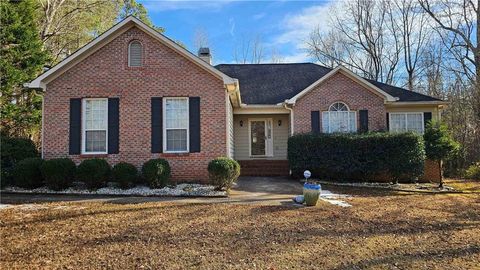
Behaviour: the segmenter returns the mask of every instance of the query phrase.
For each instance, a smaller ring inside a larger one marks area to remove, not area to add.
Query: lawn
[[[128,269],[288,269],[296,268],[319,269],[478,269],[480,260],[480,196],[476,194],[413,194],[401,195],[382,191],[368,192],[363,189],[354,190],[342,189],[356,195],[348,200],[352,207],[344,208],[324,202],[313,208],[286,206],[215,204],[195,204],[160,202],[125,204],[111,202],[61,202],[12,207],[0,211],[0,234],[2,240],[0,262],[0,269],[32,269],[36,268],[95,269],[107,268]]]

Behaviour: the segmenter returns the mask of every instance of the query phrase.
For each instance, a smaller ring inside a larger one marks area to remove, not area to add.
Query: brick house
[[[44,158],[70,157],[77,163],[86,158],[103,157],[112,165],[121,161],[129,162],[139,167],[150,158],[165,158],[171,163],[172,179],[179,181],[207,181],[207,164],[211,159],[221,156],[231,157],[241,162],[243,175],[288,175],[287,140],[292,134],[304,132],[352,132],[372,130],[409,131],[423,132],[426,120],[439,118],[445,101],[363,78],[342,67],[332,69],[309,63],[287,64],[250,64],[237,65],[223,64],[211,66],[209,50],[203,47],[196,56],[163,35],[150,28],[134,17],[128,17],[25,86],[32,88],[40,88],[44,91],[42,137],[42,154]],[[429,179],[435,179],[437,171],[426,169]]]

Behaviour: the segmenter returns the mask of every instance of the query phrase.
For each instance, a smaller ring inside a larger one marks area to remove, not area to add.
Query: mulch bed
[[[395,195],[388,192],[360,193],[356,191],[355,195],[347,200],[355,207],[343,208],[321,201],[317,207],[305,208],[281,206],[216,204],[181,204],[158,202],[131,204],[79,202],[46,203],[10,207],[0,211],[0,236],[3,243],[0,247],[0,269],[33,269],[37,268],[92,269],[281,269],[294,268],[317,269],[475,269],[480,261],[480,196],[473,194],[431,194]]]

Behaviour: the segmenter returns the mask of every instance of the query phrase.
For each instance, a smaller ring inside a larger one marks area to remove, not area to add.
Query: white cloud
[[[311,32],[318,26],[322,31],[326,31],[330,28],[329,15],[328,15],[331,10],[333,3],[331,3],[309,7],[302,10],[298,13],[290,14],[286,15],[284,19],[281,23],[281,27],[284,31],[274,39],[274,43],[281,44],[291,43],[301,45],[297,47],[304,47],[303,44],[308,38]]]
[[[266,16],[266,14],[267,13],[263,12],[261,13],[260,13],[253,15],[253,19],[256,20],[258,20]]]
[[[285,16],[281,22],[279,28],[279,34],[272,38],[272,44],[279,47],[291,47],[290,52],[283,56],[282,54],[283,62],[309,62],[311,59],[306,50],[306,43],[312,31],[317,27],[322,31],[327,32],[331,26],[329,13],[331,15],[332,10],[342,4],[341,1],[333,2],[324,2],[320,5],[311,6],[294,13],[290,13]]]
[[[298,63],[309,62],[310,60],[310,56],[306,52],[301,50],[298,53],[289,55],[282,55],[281,60],[282,58],[282,63]]]

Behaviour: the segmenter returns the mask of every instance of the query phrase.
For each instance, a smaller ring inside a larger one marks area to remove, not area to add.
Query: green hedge
[[[217,190],[230,189],[233,183],[236,181],[240,174],[240,166],[238,162],[232,159],[224,157],[219,157],[209,162],[208,166],[209,178],[211,184],[215,186]]]
[[[160,159],[151,159],[145,163],[142,167],[142,175],[147,184],[152,188],[162,188],[168,185],[171,174],[171,169],[169,164],[167,160],[158,158]]]
[[[13,185],[24,188],[36,188],[40,187],[44,184],[44,180],[42,176],[40,168],[43,163],[43,159],[34,157],[36,158],[28,158],[24,159],[17,163],[13,172]]]
[[[93,158],[91,159],[87,159],[82,161],[79,165],[77,169],[77,179],[82,182],[84,182],[88,189],[94,190],[99,188],[104,187],[109,179],[111,171],[111,167],[106,160],[98,158]]]
[[[112,177],[113,181],[117,183],[122,189],[125,189],[130,187],[134,185],[133,184],[137,182],[138,174],[137,168],[132,164],[124,162],[120,162],[113,167],[112,172]]]
[[[290,137],[288,141],[288,156],[289,164],[294,176],[299,177],[303,176],[303,171],[309,169],[312,173],[312,177],[321,179],[339,181],[368,181],[376,176],[388,174],[395,180],[406,180],[411,181],[423,174],[425,154],[422,136],[411,133],[382,133],[353,134],[301,134]]]
[[[74,177],[76,169],[76,165],[71,159],[67,158],[58,158],[44,161],[41,166],[41,171],[47,187],[54,190],[62,190],[68,188],[73,182]]]
[[[28,158],[41,157],[35,145],[32,140],[24,138],[19,138],[9,137],[2,134],[0,138],[1,148],[1,178],[0,183],[2,187],[11,184],[13,176],[13,171],[17,163],[22,160]]]

